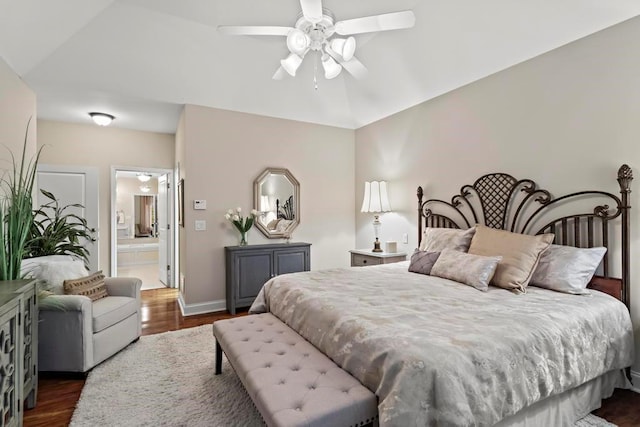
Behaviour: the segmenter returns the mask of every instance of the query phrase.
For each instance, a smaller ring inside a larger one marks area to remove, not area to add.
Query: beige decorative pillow
[[[267,229],[270,230],[275,230],[280,220],[281,219],[275,219],[271,221],[267,224]]]
[[[554,234],[545,234],[534,236],[493,229],[482,225],[477,225],[475,234],[469,248],[469,253],[484,256],[502,256],[502,261],[499,263],[492,281],[493,285],[517,292],[525,292],[525,288],[528,284],[543,252],[549,247],[554,238]]]
[[[101,270],[89,276],[77,279],[65,280],[63,284],[64,293],[68,295],[81,295],[89,297],[93,301],[103,298],[108,296],[104,280],[105,277]]]
[[[489,283],[494,275],[496,268],[502,257],[498,256],[492,257],[488,257],[470,254],[450,249],[445,249],[440,254],[431,270],[431,275],[456,281],[473,287],[482,291],[487,291]]]
[[[451,249],[463,252],[467,252],[473,236],[475,232],[475,228],[471,228],[466,230],[446,228],[438,228],[426,227],[423,234],[419,249],[422,251],[433,252],[439,252],[445,249]]]

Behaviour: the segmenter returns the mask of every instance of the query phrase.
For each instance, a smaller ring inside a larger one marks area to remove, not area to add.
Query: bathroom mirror
[[[267,168],[254,180],[254,207],[259,213],[255,223],[262,233],[269,238],[289,238],[300,221],[299,183],[287,168]]]

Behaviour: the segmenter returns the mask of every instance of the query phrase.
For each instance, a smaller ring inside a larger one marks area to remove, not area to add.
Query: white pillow
[[[590,294],[586,288],[598,267],[607,249],[603,247],[587,248],[578,248],[567,246],[551,245],[542,255],[530,281],[530,285],[572,294]]]
[[[88,276],[88,272],[84,265],[83,261],[70,256],[45,256],[23,260],[21,271],[25,271],[24,278],[34,278],[40,282],[44,288],[55,294],[60,295],[64,294],[63,287],[64,280],[71,279],[76,279]]]

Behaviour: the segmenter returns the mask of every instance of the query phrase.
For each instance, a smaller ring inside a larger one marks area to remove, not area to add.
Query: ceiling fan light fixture
[[[346,39],[338,38],[334,38],[330,43],[330,48],[335,52],[341,56],[346,62],[352,59],[354,55],[356,47],[356,43],[355,38],[351,36]]]
[[[295,77],[297,69],[299,68],[302,62],[302,57],[294,53],[290,53],[287,58],[280,61],[282,68],[289,74],[294,77]]]
[[[338,76],[341,72],[342,68],[333,58],[326,54],[322,58],[322,65],[324,69],[325,73],[325,78],[330,80]]]
[[[292,29],[287,36],[287,46],[290,52],[298,55],[302,56],[309,46],[310,42],[309,36],[299,29]]]

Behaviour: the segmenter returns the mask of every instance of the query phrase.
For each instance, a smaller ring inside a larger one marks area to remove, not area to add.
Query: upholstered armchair
[[[38,342],[39,360],[39,371],[50,371],[86,372],[139,338],[141,334],[140,294],[141,282],[138,278],[104,278],[108,296],[92,302],[89,297],[78,295],[52,295],[41,299],[40,304]]]

